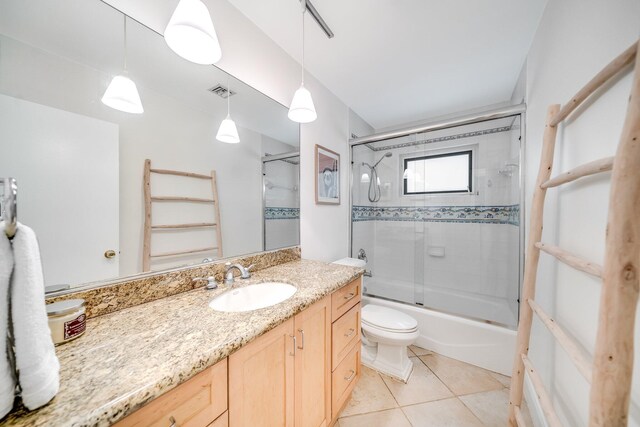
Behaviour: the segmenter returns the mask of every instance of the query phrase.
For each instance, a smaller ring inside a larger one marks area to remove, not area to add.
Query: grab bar
[[[4,188],[1,206],[0,216],[4,222],[6,235],[10,238],[14,238],[17,228],[17,183],[15,178],[8,177],[10,178],[0,178],[0,182]]]

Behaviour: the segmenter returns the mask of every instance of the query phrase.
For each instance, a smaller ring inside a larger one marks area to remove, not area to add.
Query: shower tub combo
[[[419,333],[416,344],[441,354],[510,376],[517,327],[520,285],[522,274],[522,170],[522,105],[471,117],[467,117],[410,130],[357,138],[351,142],[352,177],[351,210],[351,255],[367,261],[363,303],[392,308],[417,319]]]

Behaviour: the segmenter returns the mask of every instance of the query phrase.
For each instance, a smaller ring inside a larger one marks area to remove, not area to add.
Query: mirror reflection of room
[[[75,0],[61,9],[55,1],[5,1],[0,19],[2,55],[0,66],[0,138],[3,143],[0,170],[21,183],[20,220],[34,228],[40,241],[46,286],[74,285],[261,251],[267,242],[270,249],[299,244],[297,190],[285,191],[278,187],[298,188],[298,172],[272,178],[263,186],[262,157],[297,151],[299,146],[298,124],[287,119],[287,108],[215,67],[194,64],[173,53],[162,36],[99,0]],[[263,204],[263,192],[276,208],[288,208],[288,216],[275,220]],[[287,228],[286,236],[280,239],[270,229]]]

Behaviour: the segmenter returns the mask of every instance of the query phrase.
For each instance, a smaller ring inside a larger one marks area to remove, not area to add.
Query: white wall
[[[346,256],[348,252],[349,208],[348,165],[348,140],[349,136],[348,109],[346,105],[312,76],[307,75],[305,85],[312,93],[318,117],[314,123],[301,125],[301,163],[300,167],[301,223],[301,238],[302,254],[304,258],[330,261]],[[222,48],[223,56],[217,66],[283,104],[287,106],[300,83],[300,65],[238,10],[225,0],[204,0],[210,10]],[[323,206],[315,204],[314,188],[315,184],[313,162],[315,143],[340,153],[342,173],[340,186],[341,190],[341,204],[337,206]],[[158,2],[154,0],[107,0],[110,4],[156,30],[162,33],[177,2]],[[316,31],[315,24],[309,24],[308,31]]]
[[[552,0],[548,4],[527,59],[526,72],[527,129],[526,170],[527,201],[530,201],[539,163],[542,134],[548,104],[565,102],[603,67],[639,37],[640,2],[633,0],[602,1],[598,0]],[[602,174],[548,192],[543,239],[596,262],[603,261],[610,174]],[[554,169],[556,174],[586,162],[614,154],[620,135],[630,88],[630,76],[628,72],[587,104],[589,109],[583,109],[559,129]],[[557,264],[546,255],[542,255],[538,276],[537,301],[592,353],[595,342],[601,282],[586,275]],[[573,366],[562,349],[556,346],[546,330],[537,321],[534,326],[530,349],[532,361],[542,374],[545,382],[552,390],[552,395],[566,425],[579,426],[587,424],[589,387]],[[640,357],[636,351],[630,425],[640,425]],[[636,324],[636,341],[640,338]]]

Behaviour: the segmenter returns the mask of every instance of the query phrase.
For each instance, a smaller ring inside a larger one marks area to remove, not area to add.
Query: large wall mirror
[[[46,286],[74,286],[99,281],[299,244],[299,213],[298,174],[299,126],[287,119],[287,108],[215,67],[189,63],[170,50],[162,36],[99,0],[3,0],[0,6],[0,176],[18,179],[18,220],[34,229],[40,241]],[[100,101],[113,77],[123,73],[126,46],[126,73],[136,83],[144,110],[143,114],[131,114],[110,108]],[[230,144],[216,140],[216,133],[229,108],[237,127],[240,143]],[[167,174],[162,171],[187,172],[181,175]]]

